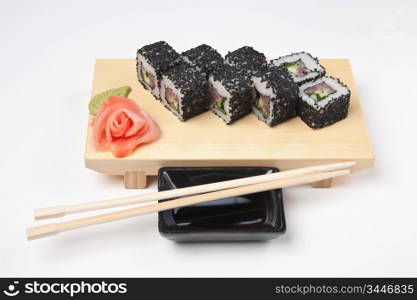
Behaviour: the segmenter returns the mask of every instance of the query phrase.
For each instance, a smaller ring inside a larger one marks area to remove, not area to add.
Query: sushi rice
[[[218,95],[224,99],[223,106],[222,108],[218,107],[214,107],[213,103],[211,106],[211,110],[222,119],[223,119],[226,124],[230,124],[231,122],[231,111],[230,100],[232,96],[221,83],[220,81],[216,81],[212,76],[209,78],[209,82],[211,86],[214,91],[212,89],[211,93],[217,93]]]
[[[291,77],[287,71],[284,68],[271,65],[268,69],[257,72],[252,78],[255,91],[255,97],[252,106],[252,111],[258,118],[260,120],[272,127],[289,119],[296,116],[297,112],[298,96],[298,88],[297,84],[293,82]]]
[[[179,54],[167,43],[163,41],[160,41],[155,43],[143,46],[142,48],[138,49],[136,57],[136,65],[138,81],[142,84],[144,88],[150,91],[156,99],[160,99],[160,82],[162,73],[183,62],[183,60]]]
[[[267,97],[270,99],[275,97],[275,95],[272,89],[272,87],[267,87],[267,82],[263,81],[262,80],[262,79],[258,77],[254,77],[252,80],[254,84],[255,90],[256,95],[255,96],[255,101],[261,101],[261,96]],[[269,113],[267,116],[260,109],[260,107],[255,104],[253,108],[253,113],[257,116],[259,120],[263,120],[266,124],[271,124],[274,117],[274,113],[271,113],[273,110],[273,103],[272,101],[268,101],[268,109],[266,109]],[[266,110],[263,106],[264,104],[261,103],[262,109]],[[259,98],[257,97],[256,96],[259,96]]]
[[[300,85],[304,83],[318,78],[325,75],[325,70],[323,66],[319,63],[317,58],[315,58],[310,54],[306,52],[300,52],[280,57],[272,61],[273,65],[286,67],[291,75],[294,81],[295,82]]]
[[[160,98],[160,92],[159,88],[158,79],[157,81],[158,76],[154,68],[147,62],[145,57],[138,53],[137,57],[138,65],[137,64],[137,69],[139,80],[156,98]]]
[[[224,65],[217,68],[209,75],[210,99],[210,108],[212,112],[223,120],[226,124],[230,124],[245,116],[251,112],[251,105],[254,94],[253,86],[248,72],[228,65]]]
[[[181,88],[176,88],[174,84],[167,76],[163,75],[162,78],[160,91],[161,93],[161,99],[164,105],[175,115],[181,120],[182,120],[182,115],[183,109],[180,101],[184,96],[185,95],[181,93]],[[169,96],[171,97],[167,97],[167,91],[168,91],[174,94]]]
[[[177,117],[182,121],[184,121],[208,110],[209,102],[209,96],[208,83],[204,74],[197,70],[192,66],[185,62],[174,67],[162,74],[160,89],[161,89],[161,99],[164,106],[168,109]]]
[[[308,82],[300,86],[299,91],[299,95],[300,99],[298,107],[298,112],[301,118],[306,124],[312,128],[321,128],[332,124],[343,119],[347,116],[351,93],[347,86],[338,79],[329,76],[325,76],[314,81]]]

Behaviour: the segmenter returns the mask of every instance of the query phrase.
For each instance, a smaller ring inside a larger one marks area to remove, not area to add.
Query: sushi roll
[[[302,85],[299,90],[300,94],[300,98],[298,110],[301,118],[310,128],[321,128],[332,124],[343,119],[347,116],[351,93],[347,86],[345,85],[339,80],[335,78],[326,76],[311,82],[308,82]]]
[[[313,57],[311,54],[304,52],[300,52],[281,57],[272,61],[273,65],[285,67],[290,73],[294,81],[295,82],[300,85],[308,81],[314,80],[325,75],[325,68],[319,63],[318,59]]]
[[[232,52],[230,52],[225,56],[225,60],[226,64],[251,72],[251,73],[266,68],[267,66],[266,58],[264,54],[257,51],[253,48],[248,46],[244,46]]]
[[[174,66],[183,62],[181,57],[170,45],[163,41],[144,46],[137,51],[136,64],[138,79],[145,89],[149,90],[157,99],[160,99],[160,84],[161,74]]]
[[[219,66],[223,65],[224,63],[223,57],[213,48],[205,44],[201,45],[186,51],[182,53],[183,59],[189,63],[196,66],[197,70],[204,72],[208,76],[212,70]]]
[[[254,95],[253,87],[250,76],[248,72],[226,65],[225,65],[220,68],[215,69],[209,76],[210,97],[210,108],[212,112],[223,120],[226,124],[230,124],[243,117],[251,112],[251,105]]]
[[[272,127],[289,119],[296,116],[297,112],[298,92],[298,86],[292,79],[289,73],[284,68],[275,66],[270,66],[267,70],[259,72],[252,77],[256,95],[252,106],[253,112],[258,118],[260,120]]]
[[[162,74],[160,90],[161,99],[166,108],[169,110],[182,121],[184,121],[208,110],[209,102],[209,96],[208,83],[204,74],[197,70],[185,62],[172,68]]]

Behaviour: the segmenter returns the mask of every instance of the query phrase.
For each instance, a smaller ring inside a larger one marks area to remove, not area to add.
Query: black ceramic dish
[[[159,232],[166,238],[176,241],[228,241],[265,240],[275,238],[284,233],[286,228],[281,188],[269,191],[222,199],[180,208],[159,212],[158,217]],[[166,167],[159,170],[158,179],[158,187],[159,191],[210,183],[276,172],[279,169],[266,167],[190,167],[186,168],[178,167]]]

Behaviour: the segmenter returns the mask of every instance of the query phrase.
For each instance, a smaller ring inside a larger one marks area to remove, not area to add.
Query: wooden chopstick
[[[79,204],[55,206],[51,207],[36,209],[34,214],[36,220],[61,217],[70,214],[97,210],[154,201],[163,200],[204,193],[254,184],[265,182],[282,178],[287,178],[307,174],[311,174],[348,168],[354,166],[357,162],[342,162],[338,163],[328,164],[290,170],[281,172],[255,176],[232,180],[183,188],[170,190],[142,195],[105,200]]]
[[[351,170],[341,170],[337,171],[304,175],[286,178],[282,178],[266,182],[213,192],[172,200],[154,204],[145,205],[133,208],[95,216],[59,223],[54,223],[28,228],[26,232],[28,240],[37,239],[54,235],[62,232],[76,229],[93,225],[146,214],[195,204],[224,198],[253,193],[274,189],[309,183],[349,174]]]

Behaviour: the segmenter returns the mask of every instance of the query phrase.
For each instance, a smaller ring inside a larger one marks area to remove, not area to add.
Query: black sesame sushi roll
[[[288,72],[283,68],[274,66],[270,66],[267,70],[260,71],[252,77],[256,95],[253,104],[253,112],[258,118],[260,120],[272,127],[289,119],[296,116],[297,112],[298,92],[298,86],[294,82]]]
[[[157,99],[160,99],[160,84],[161,74],[178,64],[182,63],[183,61],[181,57],[170,45],[163,41],[144,46],[137,51],[136,64],[138,79],[145,89],[149,90]]]
[[[199,71],[204,72],[208,76],[212,70],[224,64],[224,60],[222,56],[215,49],[208,45],[203,44],[196,47],[186,51],[182,53],[182,56],[185,61],[195,66]]]
[[[343,119],[347,116],[351,93],[347,86],[338,79],[326,76],[311,82],[308,82],[300,86],[299,92],[300,94],[300,98],[298,110],[301,118],[308,126],[315,129],[325,127]]]
[[[208,110],[209,102],[209,96],[208,83],[203,73],[186,63],[183,63],[170,69],[162,75],[160,89],[161,99],[166,108],[169,110],[182,121],[189,119]]]
[[[226,65],[213,70],[209,77],[210,95],[210,108],[212,112],[223,120],[226,124],[230,124],[243,117],[251,112],[251,105],[254,95],[253,87],[250,76],[247,71],[242,70]]]
[[[251,72],[255,72],[267,67],[267,63],[266,58],[264,54],[257,51],[253,48],[248,46],[244,46],[232,52],[229,52],[225,57],[225,61],[228,65]]]
[[[318,59],[314,57],[310,54],[305,52],[300,52],[281,57],[272,61],[273,65],[285,67],[290,73],[294,81],[295,82],[300,85],[308,81],[314,80],[325,75],[325,68],[319,63]]]

